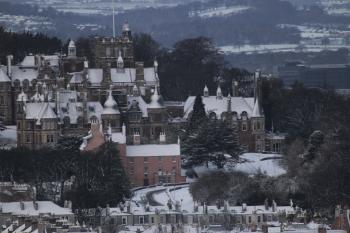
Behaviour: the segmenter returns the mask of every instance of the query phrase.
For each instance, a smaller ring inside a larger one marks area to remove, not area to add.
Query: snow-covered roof
[[[61,102],[61,98],[60,100],[60,105],[59,118],[60,118],[62,122],[64,118],[68,117],[70,121],[70,124],[76,124],[78,123],[78,119],[84,117],[84,112],[83,103],[81,102]],[[98,102],[87,102],[87,110],[86,108],[88,120],[90,123],[91,117],[95,117],[100,120],[103,109],[102,105]]]
[[[75,47],[75,42],[72,40],[70,40],[68,47]]]
[[[39,74],[37,69],[33,68],[21,68],[17,66],[13,66],[12,69],[12,80],[14,81],[18,80],[21,82],[23,82],[25,80],[31,81],[38,78],[38,74]]]
[[[126,137],[123,133],[119,132],[115,132],[117,133],[112,133],[111,138],[112,141],[116,143],[123,144],[127,143],[126,142]]]
[[[39,216],[39,214],[50,214],[58,216],[62,216],[73,215],[73,214],[71,210],[67,208],[63,208],[49,201],[37,201],[38,207],[36,211],[33,201],[29,201],[27,202],[23,202],[25,208],[21,209],[21,202],[16,202],[0,203],[0,208],[2,208],[2,212],[5,213],[9,213],[13,215],[32,216]]]
[[[11,82],[10,78],[8,76],[4,70],[5,69],[0,69],[0,82]]]
[[[132,68],[125,68],[122,73],[117,69],[116,68],[112,68],[111,71],[111,78],[112,82],[117,83],[131,83],[135,81],[136,79],[136,69]]]
[[[205,109],[207,113],[213,112],[218,116],[216,117],[221,118],[221,114],[228,111],[228,98],[226,97],[218,98],[215,96],[209,96],[207,97],[202,97],[202,99]],[[248,115],[248,117],[251,117],[253,112],[254,104],[254,98],[232,97],[231,98],[231,108],[232,112],[236,112],[238,114],[238,118],[245,111]],[[188,97],[185,103],[184,109],[185,115],[184,113],[184,118],[188,118],[189,114],[192,112],[196,96],[191,96],[189,97]]]
[[[103,78],[103,70],[101,69],[88,69],[88,81],[92,83],[93,84],[98,84],[102,82]]]
[[[27,103],[25,109],[26,119],[34,119],[38,120],[43,119],[56,119],[57,117],[57,116],[53,110],[52,106],[49,103],[45,102],[43,103]]]
[[[128,157],[151,156],[176,156],[181,155],[180,150],[180,145],[178,144],[148,144],[146,145],[128,145],[126,148],[126,154]]]
[[[21,63],[20,62],[20,66],[25,67],[34,67],[36,66],[35,61],[35,56],[31,55],[27,55],[29,56],[25,56],[25,57]]]
[[[72,76],[69,83],[74,84],[79,84],[83,82],[83,72],[75,72],[71,74]]]

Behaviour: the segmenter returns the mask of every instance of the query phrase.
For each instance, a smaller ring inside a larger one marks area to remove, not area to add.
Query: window
[[[258,216],[258,223],[262,222],[261,221],[261,216]]]
[[[5,104],[4,97],[2,96],[0,96],[0,105],[4,105]]]
[[[108,47],[106,49],[106,57],[110,57],[111,55],[111,49],[112,48]]]
[[[144,162],[147,163],[148,161],[148,157],[144,157]]]
[[[248,223],[251,223],[252,221],[252,217],[250,216],[248,216]]]
[[[160,155],[158,158],[158,161],[162,161],[162,157]]]
[[[176,162],[176,156],[172,156],[172,162]]]
[[[242,131],[247,131],[247,124],[248,123],[244,122],[242,124]]]
[[[21,122],[19,120],[17,123],[17,129],[20,130],[21,128]]]
[[[26,134],[26,143],[30,143],[31,142],[31,138],[30,134]]]
[[[122,223],[123,225],[127,225],[127,217],[123,216],[122,219]]]
[[[148,174],[148,167],[144,167],[144,173],[145,175]]]
[[[129,163],[134,163],[134,158],[133,157],[129,157],[128,159]]]
[[[141,216],[139,218],[139,224],[144,224],[144,218],[145,217]]]

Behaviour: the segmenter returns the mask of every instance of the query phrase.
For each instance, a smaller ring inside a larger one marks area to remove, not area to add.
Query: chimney
[[[269,208],[268,199],[266,198],[264,202],[264,204],[265,210],[269,210]]]
[[[143,82],[144,82],[144,63],[142,62],[137,62],[135,63],[136,71],[136,81]]]
[[[277,211],[277,204],[274,199],[272,202],[272,211],[275,212]]]
[[[89,68],[89,64],[88,61],[84,61],[84,69],[88,69]]]
[[[38,221],[37,230],[38,228],[38,233],[44,233],[45,231],[45,224],[44,223],[40,221],[39,223]]]
[[[164,132],[160,132],[160,134],[159,138],[160,144],[165,144],[166,140],[166,134]]]
[[[122,128],[122,132],[123,136],[126,136],[126,127],[125,123],[123,123]]]
[[[228,201],[226,199],[224,202],[224,210],[225,212],[229,212],[229,210],[230,206]]]
[[[180,201],[176,201],[175,206],[175,210],[177,211],[181,211],[180,208],[181,210],[181,206]]]
[[[194,202],[194,211],[195,213],[198,212],[198,206],[197,202]]]
[[[243,203],[242,206],[242,212],[246,212],[247,211],[247,207],[246,203]]]
[[[34,201],[33,200],[33,205],[35,210],[38,211],[39,209],[39,207],[38,202]]]
[[[127,213],[129,213],[130,215],[131,211],[131,203],[129,201],[126,203],[127,207]]]
[[[8,55],[7,58],[7,74],[11,79],[12,73],[12,65],[13,55]]]
[[[232,82],[232,97],[237,97],[238,95],[238,82],[234,80]]]
[[[25,209],[25,206],[23,201],[21,201],[20,204],[20,209],[23,210]]]
[[[325,225],[322,224],[318,226],[318,233],[327,233],[327,229]]]
[[[140,133],[138,132],[134,132],[133,139],[133,144],[136,145],[140,145],[141,144],[141,140]]]

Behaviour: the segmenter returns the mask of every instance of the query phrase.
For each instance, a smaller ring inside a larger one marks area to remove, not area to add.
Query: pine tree
[[[204,105],[202,101],[202,97],[199,95],[197,95],[195,99],[195,102],[193,108],[192,114],[189,120],[188,130],[190,131],[196,129],[201,123],[207,119]]]
[[[200,165],[211,162],[219,168],[223,168],[228,158],[238,161],[238,157],[241,152],[241,149],[238,143],[238,135],[235,129],[236,125],[231,126],[227,126],[225,122],[218,120],[216,121],[205,121],[199,125],[197,130],[194,131],[189,134],[184,142],[183,147],[183,152],[186,157],[187,161],[186,166],[193,166]]]

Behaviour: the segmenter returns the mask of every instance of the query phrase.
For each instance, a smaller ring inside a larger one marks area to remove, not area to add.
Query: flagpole
[[[113,23],[112,21],[113,27],[113,37],[114,39],[116,35],[115,30],[115,0],[113,0],[112,3],[113,17]]]

